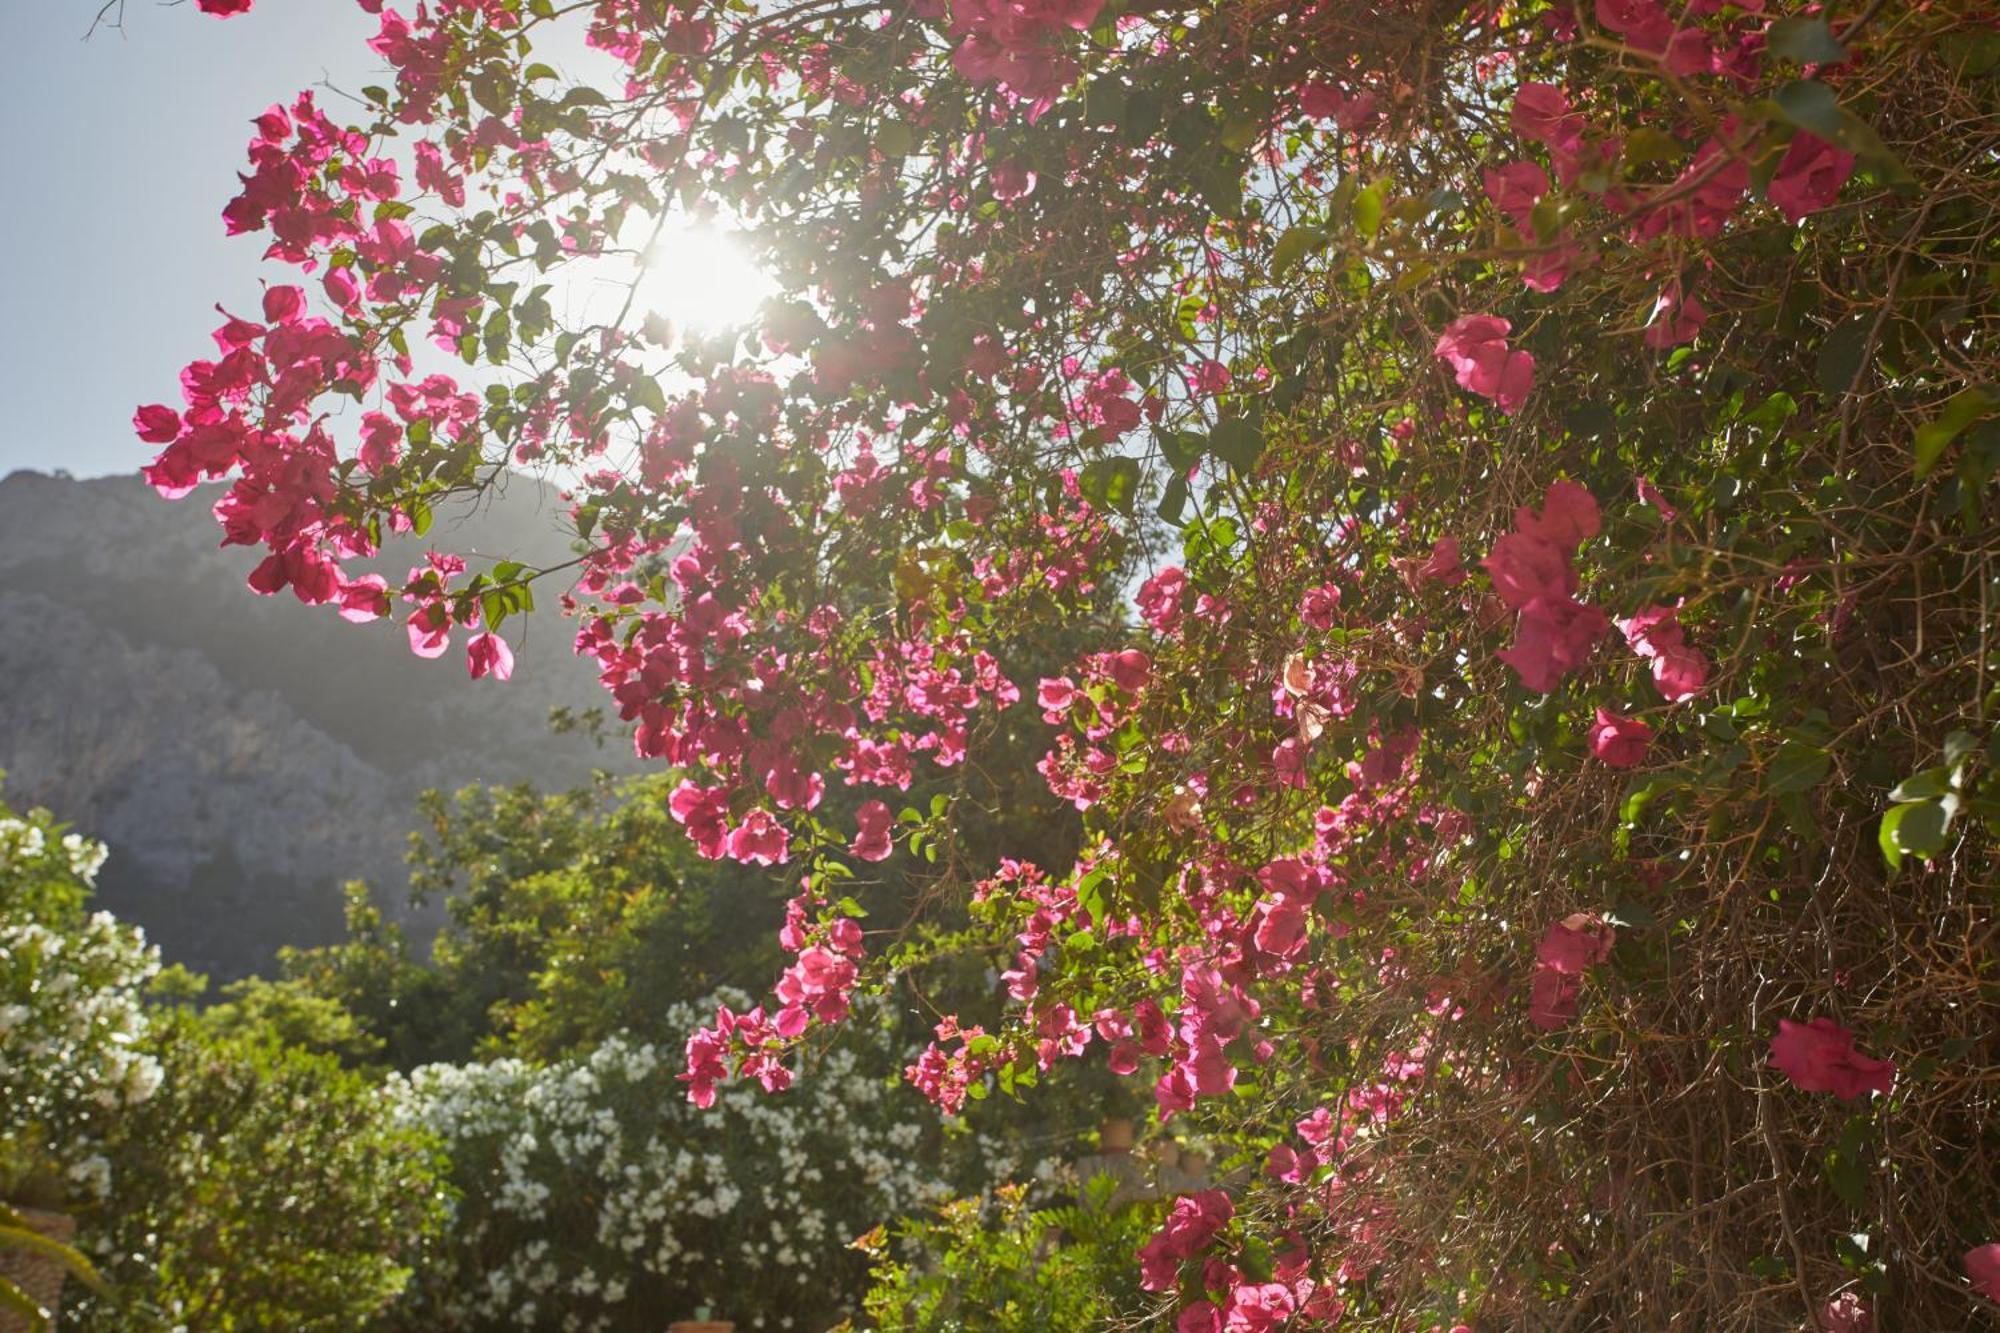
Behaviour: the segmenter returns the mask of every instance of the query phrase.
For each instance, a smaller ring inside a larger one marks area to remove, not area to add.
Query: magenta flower
[[[1541,142],[1559,151],[1573,153],[1581,147],[1583,119],[1573,111],[1566,95],[1558,88],[1548,83],[1530,82],[1520,85],[1511,113],[1511,125],[1514,132],[1528,139]]]
[[[1551,188],[1549,177],[1542,167],[1531,161],[1521,161],[1496,169],[1488,169],[1482,174],[1485,192],[1499,210],[1517,227],[1526,228],[1533,208]]]
[[[1564,675],[1584,664],[1598,639],[1608,631],[1609,623],[1599,608],[1570,599],[1547,597],[1532,602],[1522,612],[1513,645],[1495,655],[1515,668],[1524,686],[1543,694],[1555,688]]]
[[[1894,1062],[1864,1056],[1855,1049],[1854,1033],[1829,1018],[1820,1017],[1803,1024],[1781,1019],[1770,1049],[1770,1063],[1805,1092],[1831,1092],[1843,1100],[1856,1100],[1871,1090],[1887,1095],[1896,1075]]]
[[[1975,1290],[1993,1301],[2000,1302],[2000,1243],[1988,1243],[1968,1251],[1963,1257],[1964,1269]]]
[[[1590,913],[1575,913],[1549,926],[1537,947],[1537,961],[1530,996],[1530,1021],[1545,1031],[1559,1030],[1575,1017],[1581,994],[1583,973],[1608,958],[1616,933],[1613,927]]]
[[[1819,1324],[1824,1333],[1874,1333],[1875,1326],[1871,1309],[1856,1292],[1849,1290],[1824,1306],[1819,1313]]]
[[[1801,131],[1796,134],[1767,189],[1767,199],[1795,225],[1808,215],[1832,204],[1855,166],[1855,156],[1830,144],[1809,132]]]
[[[497,680],[509,680],[513,671],[514,657],[506,641],[490,631],[472,637],[467,647],[468,667],[471,678],[477,679],[490,675]]]
[[[789,836],[785,828],[765,809],[752,809],[729,835],[729,854],[739,862],[767,865],[779,864],[787,860]]]
[[[1592,753],[1608,766],[1615,768],[1632,768],[1642,762],[1654,733],[1653,727],[1641,720],[1622,717],[1600,707],[1588,738]]]
[[[1511,412],[1523,402],[1533,386],[1535,360],[1529,352],[1509,348],[1505,339],[1512,329],[1508,320],[1492,315],[1465,315],[1452,322],[1438,339],[1434,354],[1453,368],[1459,386],[1494,401],[1503,411]]]
[[[1537,963],[1564,974],[1578,974],[1607,959],[1615,941],[1616,931],[1611,925],[1588,913],[1573,913],[1559,922],[1551,923],[1537,947]]]
[[[862,804],[856,811],[857,834],[848,850],[858,859],[871,862],[885,860],[894,849],[890,833],[893,817],[887,805],[879,800],[871,800]]]

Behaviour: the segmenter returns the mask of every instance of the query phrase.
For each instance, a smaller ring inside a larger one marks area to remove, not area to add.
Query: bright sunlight
[[[665,318],[680,329],[710,331],[742,325],[753,319],[759,306],[777,290],[771,278],[758,267],[734,235],[714,225],[692,220],[670,220],[646,254],[635,309]]]

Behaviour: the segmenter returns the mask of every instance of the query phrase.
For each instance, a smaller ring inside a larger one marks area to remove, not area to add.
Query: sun
[[[689,220],[669,220],[644,255],[633,306],[639,311],[664,318],[680,329],[712,333],[752,323],[762,303],[778,291],[775,282],[755,263],[737,236],[711,223]]]

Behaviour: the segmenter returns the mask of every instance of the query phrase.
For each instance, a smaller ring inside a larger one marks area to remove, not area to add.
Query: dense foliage
[[[1157,1207],[1114,1202],[1117,1177],[1103,1173],[1086,1184],[1076,1202],[1057,1207],[1031,1208],[1023,1186],[1002,1187],[984,1208],[977,1199],[952,1199],[932,1213],[902,1220],[893,1238],[880,1229],[859,1242],[875,1261],[875,1280],[867,1299],[868,1326],[890,1333],[942,1333],[946,1330],[1106,1329],[1132,1320],[1146,1308],[1131,1258],[1159,1218]],[[915,1259],[895,1258],[893,1241],[902,1241],[916,1251]]]
[[[395,1298],[442,1213],[431,1138],[396,1125],[393,1109],[371,1081],[257,1031],[232,1034],[184,1010],[148,1003],[146,989],[160,972],[158,955],[135,929],[88,908],[89,892],[107,851],[35,811],[22,818],[0,804],[0,1203],[75,1213],[78,1245],[109,1284],[103,1292],[74,1291],[62,1309],[63,1326],[113,1330],[350,1329],[361,1325]],[[191,988],[178,970],[158,984]]]
[[[225,477],[224,540],[268,549],[250,584],[365,621],[396,613],[421,656],[462,644],[474,678],[512,674],[504,629],[553,583],[640,753],[674,770],[667,810],[701,857],[796,872],[773,996],[692,1036],[682,1077],[698,1106],[734,1077],[780,1092],[861,990],[892,983],[920,1005],[952,954],[992,959],[997,993],[943,1013],[910,1079],[946,1109],[1099,1059],[1235,1149],[1255,1183],[1181,1196],[1138,1256],[1141,1283],[1181,1327],[1855,1327],[1877,1305],[1908,1327],[1963,1327],[2000,1294],[1993,832],[2000,823],[1991,483],[2000,448],[1994,360],[1997,36],[1985,12],[1957,2],[1769,12],[1763,3],[1148,3],[1144,0],[926,0],[858,6],[670,0],[442,0],[409,16],[367,0],[390,73],[351,126],[308,96],[262,114],[228,223],[316,284],[275,283],[137,424],[164,494]],[[676,336],[629,285],[611,309],[571,300],[680,212],[738,225],[779,290],[753,329]],[[440,549],[398,587],[344,565],[512,467],[547,468],[569,487],[580,554],[560,571]],[[1087,830],[1076,858],[968,857],[958,834],[1003,785],[1027,695],[1048,728],[1037,770]],[[865,916],[853,888],[894,857],[935,869],[903,908],[935,930]],[[1028,667],[1052,643],[1081,646],[1062,670]],[[597,53],[558,72],[565,29]]]

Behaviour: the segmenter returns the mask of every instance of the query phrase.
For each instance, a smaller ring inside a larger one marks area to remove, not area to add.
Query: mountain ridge
[[[169,957],[224,980],[267,968],[278,945],[319,943],[339,937],[342,881],[365,877],[401,904],[402,854],[422,789],[522,780],[553,789],[585,780],[594,768],[637,771],[629,753],[549,730],[550,708],[589,708],[604,701],[586,665],[572,659],[566,626],[547,613],[509,624],[518,664],[513,681],[469,683],[460,654],[429,662],[410,655],[395,619],[358,627],[286,594],[260,598],[243,582],[257,553],[219,546],[209,506],[219,487],[166,503],[134,476],[86,480],[18,471],[0,479],[0,763],[12,801],[44,805],[111,846],[99,904],[145,927]],[[503,493],[472,509],[439,516],[455,550],[482,550],[547,566],[567,558],[550,489],[516,476]],[[425,544],[402,536],[369,564],[397,583]]]

